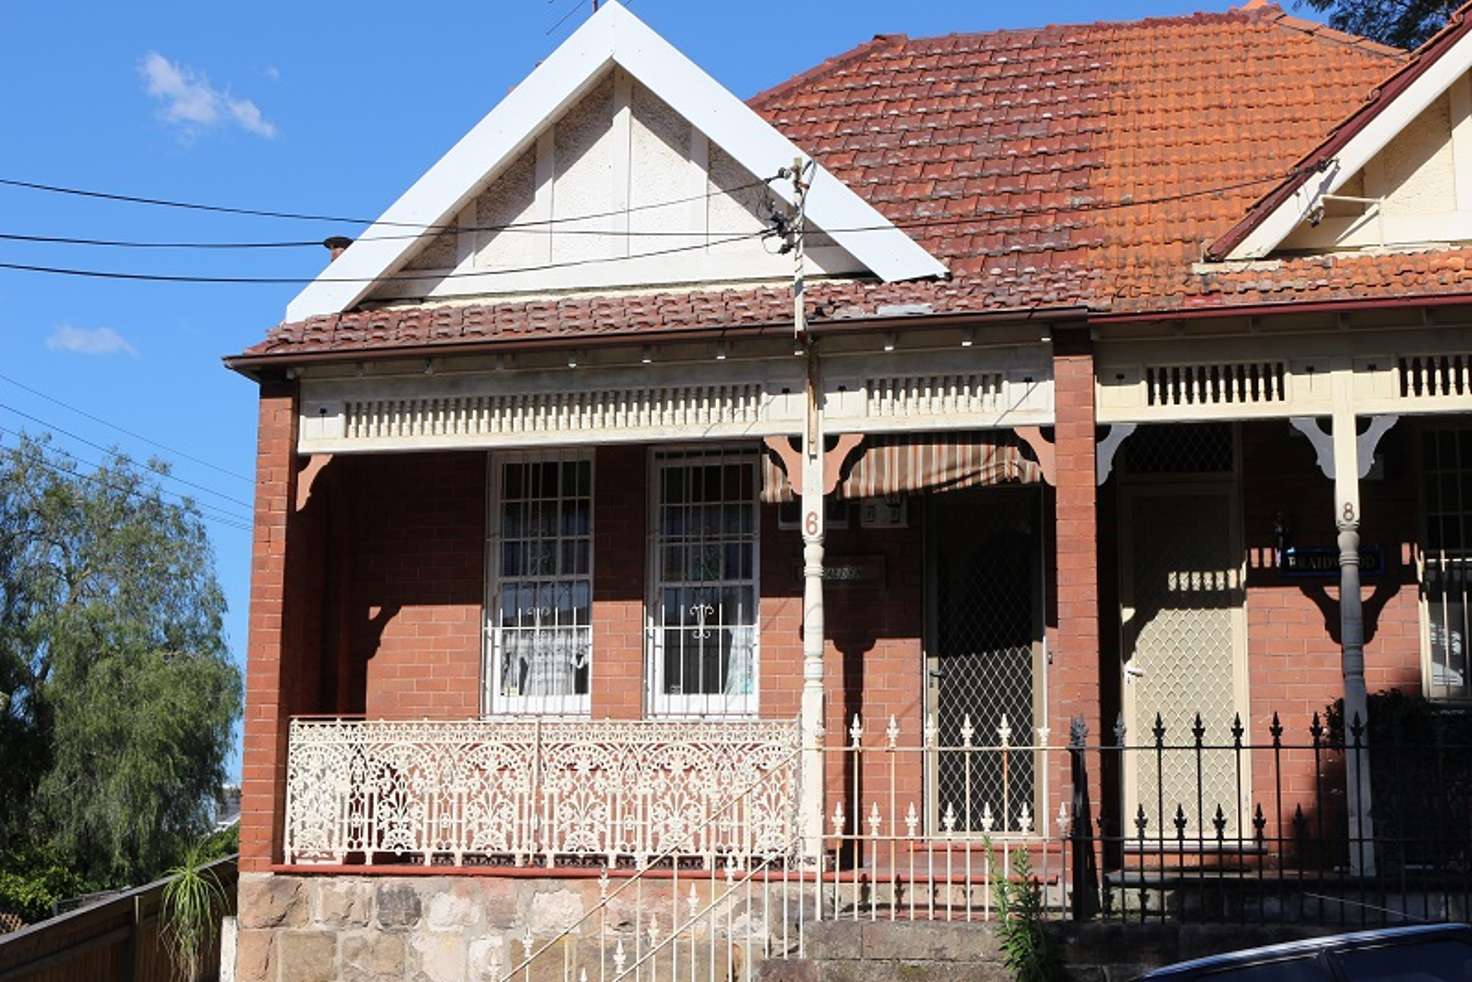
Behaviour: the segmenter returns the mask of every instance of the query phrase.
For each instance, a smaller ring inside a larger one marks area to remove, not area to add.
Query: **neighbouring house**
[[[1259,1],[1225,13],[912,39],[887,33],[743,102],[610,0],[437,162],[288,305],[285,322],[226,363],[261,386],[240,845],[239,979],[342,977],[748,977],[763,959],[811,954],[807,938],[833,917],[966,921],[991,917],[992,885],[1026,855],[1052,909],[1077,916],[1357,921],[1369,909],[1466,915],[1438,846],[1467,836],[1451,805],[1465,766],[1447,743],[1376,741],[1332,705],[1359,685],[1453,705],[1472,697],[1466,573],[1472,523],[1472,21],[1462,15],[1413,55],[1327,29]]]

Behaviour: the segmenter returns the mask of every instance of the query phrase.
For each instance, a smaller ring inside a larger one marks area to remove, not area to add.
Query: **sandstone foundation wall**
[[[567,964],[574,980],[585,966],[590,980],[614,976],[613,946],[621,939],[632,967],[636,933],[647,951],[651,912],[655,917],[656,938],[667,937],[673,916],[688,919],[692,894],[702,917],[681,939],[678,956],[667,945],[659,955],[660,975],[669,973],[671,957],[677,957],[684,972],[693,951],[705,978],[713,958],[718,978],[727,978],[797,936],[796,887],[784,914],[779,890],[774,887],[765,903],[759,888],[730,890],[722,879],[682,877],[677,889],[669,879],[654,879],[616,893],[624,879],[609,881],[609,903],[600,910],[600,884],[597,877],[377,875],[370,876],[245,874],[240,879],[235,982],[447,982],[500,980],[525,959],[527,939],[536,953],[555,940],[555,946],[535,957],[525,978],[533,982],[562,982]],[[577,926],[571,949],[558,935]]]

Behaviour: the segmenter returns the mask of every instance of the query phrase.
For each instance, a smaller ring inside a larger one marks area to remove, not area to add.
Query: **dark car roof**
[[[1350,948],[1373,944],[1447,935],[1472,935],[1472,928],[1465,924],[1430,924],[1362,931],[1308,939],[1230,952],[1178,963],[1157,969],[1143,975],[1141,979],[1161,979],[1203,972],[1208,972],[1260,962],[1272,961],[1307,953],[1314,953],[1328,949]]]

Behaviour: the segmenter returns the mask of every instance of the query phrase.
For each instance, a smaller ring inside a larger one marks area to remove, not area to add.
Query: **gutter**
[[[1293,301],[1137,312],[1093,312],[1081,305],[1041,308],[1014,308],[982,312],[947,314],[920,314],[835,320],[809,320],[807,329],[816,336],[843,335],[885,330],[899,331],[1031,322],[1082,322],[1095,329],[1119,325],[1160,324],[1239,317],[1262,317],[1295,314],[1349,313],[1400,308],[1435,308],[1472,305],[1472,292],[1399,297],[1314,301]],[[790,319],[735,327],[670,328],[622,333],[437,342],[387,347],[235,355],[222,358],[226,368],[258,381],[266,372],[306,365],[542,350],[552,351],[588,348],[789,336],[793,328]]]
[[[304,365],[533,350],[564,350],[710,340],[736,340],[755,337],[790,336],[793,329],[791,319],[733,327],[668,328],[620,333],[473,340],[454,342],[436,342],[387,347],[234,355],[221,359],[227,368],[257,380],[265,369],[282,369]],[[945,314],[920,314],[834,320],[808,320],[808,330],[813,335],[840,335],[880,330],[899,331],[1003,323],[1082,321],[1089,319],[1088,308],[1079,305],[1048,308],[1014,308],[984,312]]]
[[[1175,322],[1249,316],[1259,317],[1290,314],[1347,313],[1375,310],[1424,307],[1431,308],[1465,305],[1472,305],[1472,292],[1358,299],[1313,301],[1293,301],[1192,308],[1170,311],[1112,313],[1092,313],[1087,317],[1090,327],[1105,327],[1113,325]]]

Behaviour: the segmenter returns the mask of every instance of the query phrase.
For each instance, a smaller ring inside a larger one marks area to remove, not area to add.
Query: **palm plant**
[[[210,840],[204,839],[186,848],[179,864],[167,871],[168,882],[163,890],[160,937],[178,976],[186,982],[193,982],[200,978],[203,961],[219,930],[220,918],[229,903],[220,880],[211,867]]]

